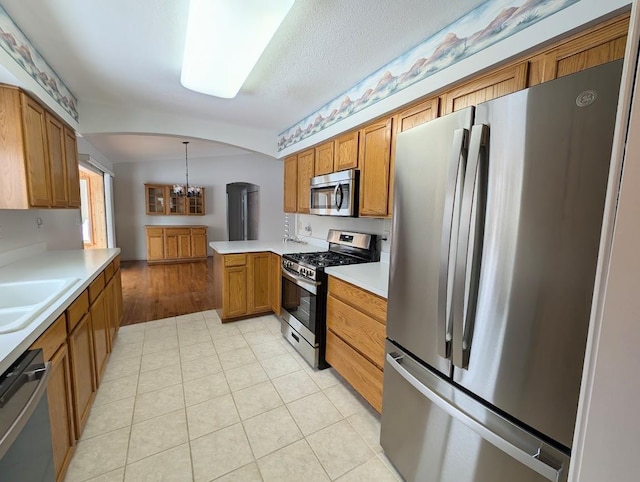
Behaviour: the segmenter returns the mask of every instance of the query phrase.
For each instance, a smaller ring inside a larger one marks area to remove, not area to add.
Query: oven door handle
[[[310,280],[294,275],[287,271],[283,267],[282,272],[282,276],[297,285],[309,291],[313,294],[317,294],[317,288],[321,283]]]

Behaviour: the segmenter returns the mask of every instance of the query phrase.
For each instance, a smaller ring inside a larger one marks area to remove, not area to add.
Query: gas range
[[[318,279],[318,272],[323,271],[325,267],[356,264],[371,261],[370,259],[344,254],[332,251],[323,251],[325,252],[297,253],[283,255],[282,267],[288,271],[299,275],[314,281]]]
[[[325,269],[327,267],[379,261],[378,235],[330,230],[327,239],[329,246],[329,251],[286,254],[282,256],[281,325],[282,334],[288,341],[314,368],[325,368],[329,365],[325,362],[326,331],[326,309],[327,287]]]

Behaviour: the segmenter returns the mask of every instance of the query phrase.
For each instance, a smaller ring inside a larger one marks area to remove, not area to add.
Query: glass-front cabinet
[[[146,214],[148,215],[165,214],[166,206],[166,197],[167,193],[166,186],[145,184],[146,200]]]
[[[205,215],[205,188],[200,188],[200,196],[192,196],[180,195],[175,192],[172,185],[152,184],[145,184],[146,214],[149,215]]]
[[[185,214],[185,200],[184,196],[177,195],[170,187],[169,192],[170,192],[169,197],[169,210],[168,214]]]
[[[204,188],[202,194],[200,197],[187,197],[186,200],[188,207],[188,214],[193,215],[204,215]]]

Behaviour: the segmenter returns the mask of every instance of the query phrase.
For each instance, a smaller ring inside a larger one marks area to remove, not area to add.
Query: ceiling
[[[81,134],[114,163],[152,160],[159,156],[167,142],[176,142],[175,138],[150,136],[141,141],[140,136],[82,132],[83,106],[101,104],[117,108],[136,109],[272,131],[275,145],[278,134],[343,92],[371,73],[480,4],[485,0],[395,0],[297,0],[235,99],[221,99],[190,91],[181,86],[179,81],[189,0],[34,0],[24,1],[0,0],[1,4],[79,100]],[[202,141],[202,157],[234,153],[228,145]],[[229,48],[233,48],[233,39],[229,39]]]

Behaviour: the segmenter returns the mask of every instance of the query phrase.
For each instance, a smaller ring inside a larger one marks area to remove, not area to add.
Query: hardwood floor
[[[204,261],[187,263],[148,265],[146,261],[123,261],[121,265],[122,275],[123,303],[123,325],[127,325],[191,313],[214,309],[213,282],[213,263],[211,257]]]

